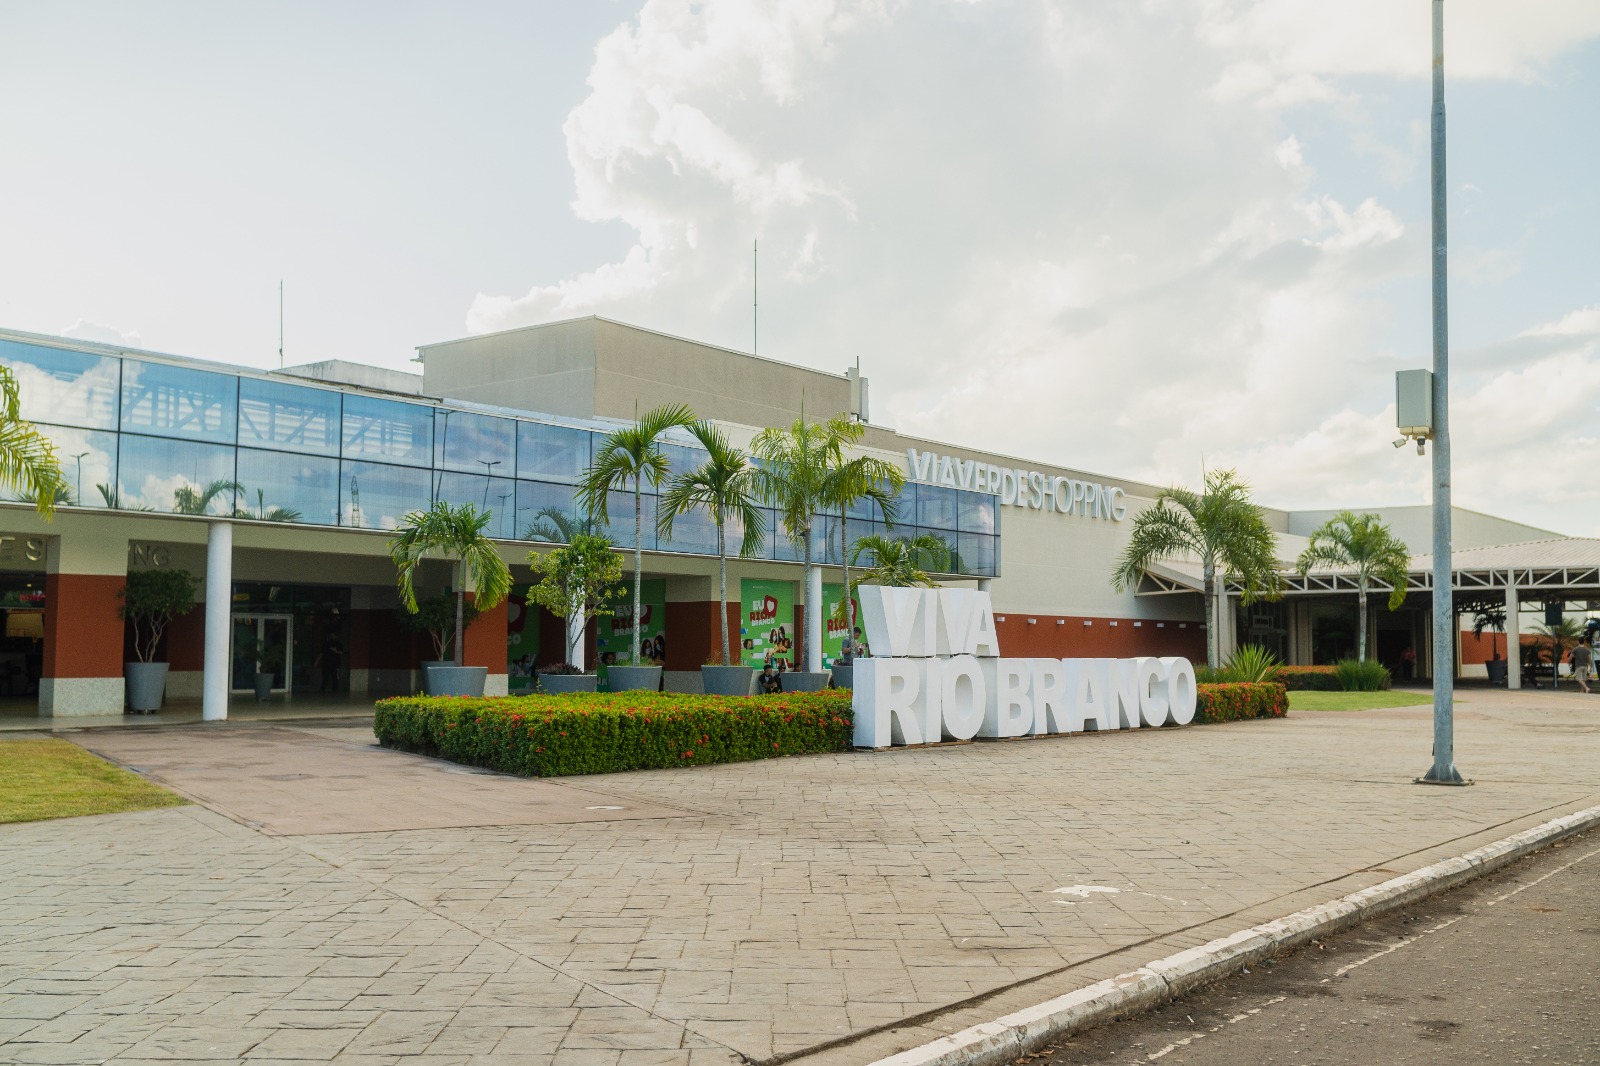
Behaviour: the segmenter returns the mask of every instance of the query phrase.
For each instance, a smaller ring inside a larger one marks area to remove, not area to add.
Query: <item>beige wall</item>
[[[594,417],[596,369],[594,319],[587,318],[473,337],[418,348],[423,361],[423,392],[428,395],[573,417]]]

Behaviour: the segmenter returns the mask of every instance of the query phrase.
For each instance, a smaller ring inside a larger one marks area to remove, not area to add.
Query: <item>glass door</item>
[[[288,681],[293,675],[293,616],[284,614],[235,614],[233,618],[230,687],[233,691],[254,691],[257,671],[264,672],[269,668],[274,675],[272,692],[287,692]]]

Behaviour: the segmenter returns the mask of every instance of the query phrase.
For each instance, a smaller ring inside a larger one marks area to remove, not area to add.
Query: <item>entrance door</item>
[[[274,678],[272,692],[287,691],[288,679],[293,676],[293,616],[284,614],[234,614],[232,629],[230,687],[233,691],[254,691],[260,656],[270,653],[282,660],[273,664]]]

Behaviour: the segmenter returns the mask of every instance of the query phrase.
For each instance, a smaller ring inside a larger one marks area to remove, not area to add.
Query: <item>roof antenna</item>
[[[284,290],[283,279],[280,277],[280,284],[279,331],[280,335],[279,340],[279,347],[278,351],[280,364],[280,370],[284,369],[283,317],[283,308]]]
[[[759,242],[757,238],[753,243],[753,301],[752,305],[753,315],[753,328],[752,355],[758,354],[758,273],[759,269],[758,252]]]

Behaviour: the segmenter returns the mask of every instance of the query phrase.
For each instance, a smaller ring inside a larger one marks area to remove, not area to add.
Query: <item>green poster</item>
[[[741,661],[759,670],[770,659],[779,670],[793,669],[795,664],[793,646],[794,594],[792,582],[750,579],[742,579],[741,584],[740,615]]]
[[[607,667],[611,665],[632,665],[632,586],[630,578],[626,584],[625,594],[617,603],[614,616],[599,618],[597,645],[597,674],[602,688],[606,686]],[[663,665],[665,658],[665,579],[643,580],[641,586],[640,652],[642,661],[636,665]]]
[[[532,692],[535,669],[539,662],[540,628],[540,608],[526,601],[530,585],[515,585],[508,597],[508,623],[507,646],[508,684],[511,694]]]
[[[843,645],[848,630],[844,621],[835,619],[835,613],[843,596],[843,585],[825,585],[823,591],[823,601],[825,636],[823,647],[823,669],[831,667],[843,655]],[[859,604],[856,613],[856,626],[860,629]]]

